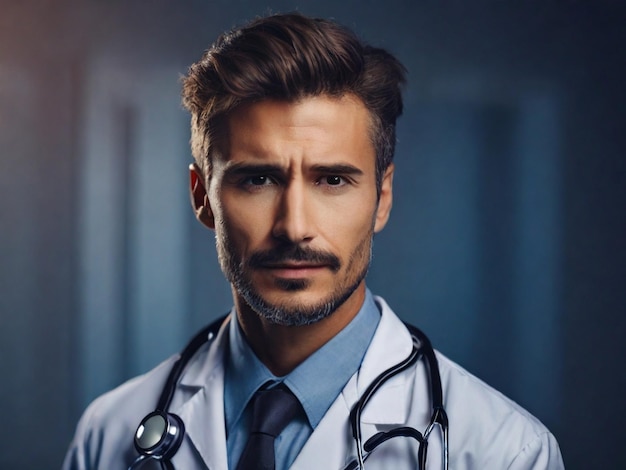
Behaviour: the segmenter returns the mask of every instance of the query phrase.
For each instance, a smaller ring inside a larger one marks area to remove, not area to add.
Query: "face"
[[[370,263],[373,234],[385,226],[391,205],[392,166],[384,175],[379,199],[376,189],[375,152],[370,137],[369,113],[359,99],[348,95],[339,98],[322,96],[306,98],[294,103],[268,100],[241,107],[228,117],[219,156],[213,158],[212,170],[203,185],[192,177],[193,198],[197,201],[206,200],[202,193],[206,187],[208,198],[207,216],[198,218],[215,231],[220,266],[233,286],[238,306],[244,305],[271,322],[283,325],[306,325],[321,320],[341,308],[359,290],[364,291],[364,278]]]

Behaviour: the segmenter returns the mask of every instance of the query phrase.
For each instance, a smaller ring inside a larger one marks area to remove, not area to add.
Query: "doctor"
[[[232,287],[234,309],[184,367],[166,411],[178,415],[185,428],[175,427],[183,441],[162,460],[141,457],[132,440],[140,421],[154,409],[176,358],[98,398],[84,413],[64,463],[64,470],[147,468],[208,469],[212,470],[266,468],[342,470],[364,452],[363,443],[378,432],[409,426],[428,439],[426,469],[444,468],[444,427],[436,426],[427,432],[433,411],[432,369],[422,359],[392,376],[373,394],[357,421],[362,438],[357,445],[350,424],[350,411],[380,374],[404,361],[413,352],[415,339],[382,298],[373,295],[365,285],[374,234],[385,227],[392,207],[393,158],[396,120],[402,110],[400,87],[404,81],[404,67],[386,51],[363,45],[351,32],[333,22],[291,14],[262,18],[222,36],[189,71],[184,81],[183,102],[191,114],[193,164],[190,168],[191,201],[198,220],[214,232],[220,265]],[[559,447],[553,435],[529,413],[439,353],[435,353],[449,425],[449,467],[453,469],[563,469]],[[412,438],[396,437],[379,446],[365,460],[366,469],[418,469],[419,442]],[[258,420],[281,421],[279,430],[258,432]]]

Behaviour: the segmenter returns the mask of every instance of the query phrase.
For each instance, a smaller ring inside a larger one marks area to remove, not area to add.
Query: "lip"
[[[263,267],[277,277],[295,279],[308,277],[318,273],[323,270],[329,269],[329,266],[325,264],[313,264],[305,262],[289,262],[291,263],[286,263],[274,265],[267,265]]]

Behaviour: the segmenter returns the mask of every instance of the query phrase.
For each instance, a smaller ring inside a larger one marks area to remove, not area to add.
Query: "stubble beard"
[[[345,270],[345,277],[327,297],[319,302],[313,304],[295,303],[272,303],[265,299],[259,290],[255,288],[250,274],[257,268],[236,256],[236,251],[224,229],[221,235],[216,238],[218,257],[221,268],[229,282],[233,285],[237,294],[242,297],[251,309],[270,323],[286,326],[303,326],[316,323],[332,315],[354,292],[366,276],[371,262],[373,239],[373,230],[368,231],[355,248],[347,262]],[[296,293],[307,289],[312,282],[306,279],[276,279],[274,284],[286,293],[291,292]],[[336,272],[341,271],[341,265],[337,263]],[[304,254],[297,259],[307,259]]]

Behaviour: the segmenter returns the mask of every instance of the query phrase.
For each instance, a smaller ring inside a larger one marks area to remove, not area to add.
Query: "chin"
[[[338,292],[317,293],[304,289],[289,291],[283,291],[275,295],[263,296],[251,290],[240,291],[241,295],[252,310],[265,320],[273,324],[285,326],[305,326],[317,323],[329,317],[350,298],[359,284],[357,284],[348,289],[344,289]]]

